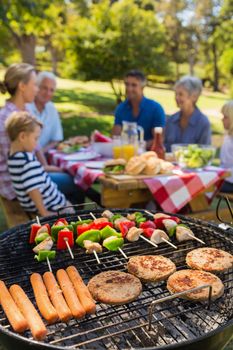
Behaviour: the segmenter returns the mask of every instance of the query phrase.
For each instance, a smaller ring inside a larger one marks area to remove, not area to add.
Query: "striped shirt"
[[[57,185],[53,182],[49,176],[44,170],[42,166],[33,153],[27,152],[17,152],[8,157],[8,168],[15,192],[18,200],[25,211],[36,212],[37,210],[35,203],[31,199],[28,193],[34,189],[38,189],[42,195],[43,203],[46,209],[50,211],[56,211],[60,207],[64,207],[66,204],[66,199],[64,195],[58,190]]]

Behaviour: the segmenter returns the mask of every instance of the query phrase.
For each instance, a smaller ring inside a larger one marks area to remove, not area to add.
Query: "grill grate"
[[[190,301],[176,299],[156,305],[152,320],[152,330],[148,332],[148,309],[152,301],[169,295],[164,281],[157,284],[144,284],[142,293],[137,300],[126,305],[114,306],[98,304],[96,315],[90,315],[79,321],[71,320],[68,324],[60,323],[48,326],[49,333],[45,341],[41,345],[52,345],[57,348],[64,347],[70,347],[78,349],[117,349],[146,348],[165,349],[166,346],[193,340],[232,322],[233,298],[233,270],[218,275],[224,281],[225,291],[224,296],[211,304],[210,310],[206,310],[206,303],[197,303]],[[34,272],[43,273],[48,270],[46,263],[38,263],[33,258],[33,253],[28,243],[30,223],[10,230],[0,236],[0,278],[9,286],[14,283],[20,284],[30,298],[34,302],[33,292],[28,277]],[[75,260],[71,260],[68,251],[57,252],[56,260],[51,262],[54,273],[60,268],[65,268],[72,264],[76,266],[85,282],[101,271],[116,270],[126,271],[126,261],[120,253],[112,253],[106,251],[99,255],[102,265],[97,265],[94,255],[86,255],[81,248],[75,247],[74,252]],[[200,242],[190,241],[181,243],[175,242],[179,249],[175,250],[164,243],[155,248],[141,239],[137,242],[124,244],[124,251],[127,256],[157,254],[163,255],[171,259],[176,265],[178,270],[185,268],[185,256],[191,250],[201,246]],[[225,232],[216,226],[197,220],[182,218],[183,222],[188,224],[196,236],[204,240],[207,246],[219,248],[229,252],[233,251],[232,232]],[[0,324],[10,333],[12,330],[1,309],[0,314]],[[89,218],[89,214],[83,211],[81,215],[82,219]],[[30,332],[25,332],[24,338],[32,340]],[[95,216],[100,216],[101,211],[94,210]],[[70,220],[75,220],[76,215],[66,217]]]

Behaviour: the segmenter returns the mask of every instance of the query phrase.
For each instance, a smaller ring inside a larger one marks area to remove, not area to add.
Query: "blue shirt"
[[[210,123],[207,117],[196,107],[194,111],[189,120],[187,127],[184,129],[181,128],[180,123],[181,112],[180,111],[169,117],[168,118],[166,123],[164,139],[164,143],[167,152],[171,152],[171,145],[174,144],[207,144],[207,145],[211,143],[211,134]]]
[[[164,127],[165,123],[165,114],[162,106],[158,103],[150,99],[143,97],[140,103],[138,116],[133,116],[132,106],[127,98],[124,102],[119,104],[115,111],[115,120],[114,124],[122,126],[122,122],[125,121],[131,122],[135,122],[144,129],[144,137],[145,141],[153,139],[152,129],[157,126]]]
[[[41,113],[38,110],[34,102],[29,104],[27,104],[27,110],[33,115],[40,121],[43,123],[43,127],[40,134],[39,143],[40,147],[44,147],[50,143],[55,141],[58,142],[63,140],[63,131],[60,118],[58,113],[53,103],[51,101],[46,103],[45,107]]]

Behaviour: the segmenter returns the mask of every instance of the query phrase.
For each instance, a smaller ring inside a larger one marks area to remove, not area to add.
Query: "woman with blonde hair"
[[[221,111],[223,115],[223,119],[222,120],[225,131],[225,134],[222,146],[220,151],[220,155],[221,165],[225,168],[226,168],[230,169],[232,173],[231,176],[226,179],[223,184],[220,191],[228,193],[233,192],[233,100],[231,100],[223,105]]]

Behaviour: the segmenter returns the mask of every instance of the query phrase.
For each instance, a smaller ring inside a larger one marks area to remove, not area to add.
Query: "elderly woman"
[[[222,120],[225,131],[225,134],[222,146],[220,152],[220,156],[221,164],[222,166],[231,170],[231,176],[226,179],[223,184],[220,191],[228,193],[233,193],[233,100],[230,101],[224,104],[221,111],[223,115],[223,119]]]
[[[167,152],[171,152],[171,145],[179,143],[190,144],[210,144],[211,140],[211,133],[209,120],[198,108],[196,104],[202,90],[202,83],[198,78],[190,76],[185,76],[175,83],[175,97],[177,105],[181,110],[168,118],[165,129],[165,140],[164,142]]]

